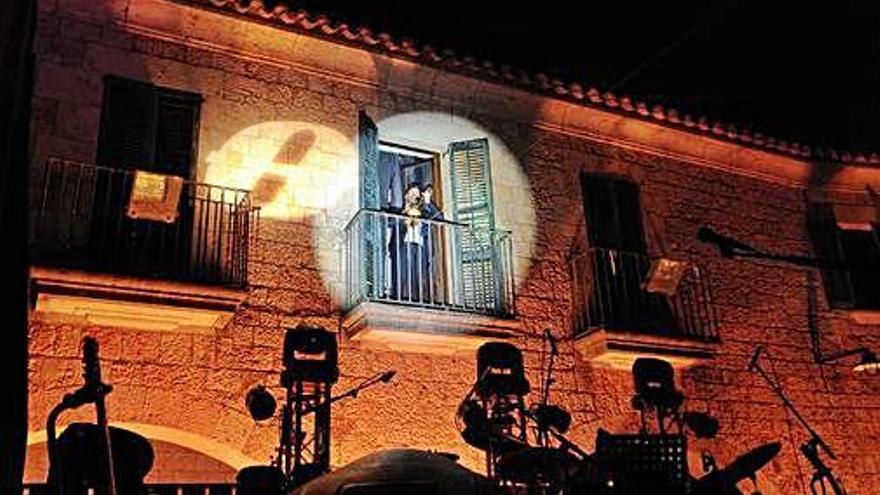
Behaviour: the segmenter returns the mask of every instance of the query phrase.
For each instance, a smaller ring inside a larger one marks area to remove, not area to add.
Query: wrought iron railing
[[[240,287],[246,286],[249,245],[258,219],[258,208],[252,207],[248,191],[187,181],[183,182],[175,222],[167,222],[129,218],[127,208],[134,180],[134,171],[52,159],[46,163],[42,176],[33,190],[30,217],[29,252],[31,263],[57,267],[81,269],[88,271]]]
[[[515,310],[511,236],[509,231],[480,228],[450,221],[417,219],[380,211],[360,210],[345,228],[345,245],[346,301],[349,308],[365,301],[375,301],[503,316],[513,315]]]
[[[572,256],[571,267],[573,286],[573,326],[575,335],[582,335],[599,329],[624,331],[708,341],[717,340],[717,319],[709,285],[698,267],[692,263],[688,263],[677,290],[673,295],[648,292],[645,288],[651,260],[646,254],[608,249],[591,248],[586,251]]]
[[[155,483],[153,484],[146,484],[142,492],[135,494],[125,494],[128,495],[236,495],[235,485],[231,483]],[[38,484],[24,484],[22,495],[51,495],[48,485],[40,483]]]

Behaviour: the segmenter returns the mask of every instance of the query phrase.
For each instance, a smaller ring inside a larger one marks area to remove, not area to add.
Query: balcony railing
[[[42,178],[32,194],[30,217],[29,253],[32,264],[105,273],[237,287],[247,285],[247,264],[250,239],[256,228],[258,209],[252,206],[247,191],[185,181],[180,194],[177,219],[171,223],[130,218],[126,212],[134,180],[134,171],[52,159],[46,163]]]
[[[717,340],[716,326],[717,320],[709,286],[696,265],[689,264],[675,294],[671,296],[647,292],[644,287],[651,263],[650,258],[644,254],[608,249],[593,248],[572,257],[574,335],[583,335],[599,329],[624,331],[663,336],[709,341]]]
[[[348,224],[345,231],[346,254],[345,261],[347,306],[351,308],[363,301],[383,302],[509,317],[514,313],[514,292],[511,237],[509,231],[484,229],[450,221],[414,219],[395,214],[370,210],[360,210]]]
[[[236,495],[235,484],[227,483],[201,484],[203,483],[155,483],[144,485],[144,490],[137,494],[127,494],[130,495]],[[25,484],[23,488],[22,495],[49,495],[52,493],[47,484]]]

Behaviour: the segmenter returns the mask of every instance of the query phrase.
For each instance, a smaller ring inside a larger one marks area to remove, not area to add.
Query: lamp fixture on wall
[[[828,364],[851,356],[860,355],[858,363],[853,366],[852,370],[856,373],[862,373],[872,375],[880,374],[880,362],[875,354],[866,348],[862,347],[843,351],[824,357],[817,356],[817,362],[821,364]]]

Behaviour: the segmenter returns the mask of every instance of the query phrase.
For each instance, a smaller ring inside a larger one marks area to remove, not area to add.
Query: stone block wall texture
[[[364,108],[377,120],[411,111],[471,120],[506,144],[528,181],[534,218],[521,222],[512,214],[505,228],[535,230],[530,241],[518,251],[523,271],[517,293],[518,345],[525,350],[529,376],[536,390],[542,366],[541,331],[548,327],[563,341],[551,400],[573,412],[572,438],[591,451],[597,430],[633,431],[639,418],[631,409],[632,381],[628,372],[593,365],[581,358],[571,341],[571,279],[567,257],[584,239],[584,220],[578,178],[583,171],[624,175],[639,184],[647,242],[652,253],[682,257],[699,263],[711,284],[720,320],[721,347],[715,360],[679,374],[687,407],[716,415],[722,423],[719,438],[692,443],[693,450],[712,449],[721,465],[762,442],[782,441],[783,451],[762,473],[767,493],[806,493],[810,469],[796,449],[807,437],[759,378],[745,369],[756,345],[764,345],[773,362],[764,361],[816,429],[835,447],[840,460],[834,466],[852,493],[877,493],[880,483],[880,380],[851,374],[846,364],[819,366],[813,362],[808,331],[808,276],[802,269],[725,259],[694,238],[702,224],[772,250],[809,253],[803,186],[736,173],[675,156],[668,156],[535,122],[551,119],[556,108],[538,97],[287,32],[161,0],[40,0],[33,127],[35,175],[44,159],[55,156],[87,162],[94,161],[104,75],[113,74],[198,93],[204,97],[199,136],[199,179],[211,174],[212,160],[238,185],[248,186],[266,208],[250,259],[248,296],[228,325],[208,335],[97,327],[32,313],[30,328],[30,428],[33,434],[27,477],[31,482],[44,477],[39,436],[51,406],[80,383],[79,340],[86,334],[99,338],[106,378],[116,388],[107,403],[112,421],[163,433],[155,438],[158,460],[151,480],[231,481],[237,463],[268,461],[277,440],[277,423],[255,424],[244,409],[244,394],[255,383],[277,384],[284,329],[303,321],[338,330],[343,315],[337,300],[340,278],[333,240],[341,213],[333,209],[341,194],[326,184],[353,180],[324,170],[339,163],[356,164],[357,111]],[[341,391],[376,372],[395,368],[395,381],[338,404],[333,413],[333,464],[339,466],[374,450],[402,446],[454,452],[474,470],[482,466],[482,455],[462,442],[454,424],[456,407],[474,379],[475,357],[372,348],[340,336],[342,377],[334,389]],[[880,325],[857,325],[847,313],[829,310],[819,287],[820,324],[825,353],[858,345],[880,349]],[[265,191],[266,172],[311,185],[278,195]],[[89,410],[66,415],[65,420],[92,419]],[[582,110],[569,105],[570,119],[587,119]],[[707,138],[689,138],[707,149],[716,146]],[[258,160],[261,173],[248,174],[249,161]],[[264,123],[297,122],[281,130]],[[728,144],[731,162],[743,152]],[[303,145],[313,154],[299,164]]]

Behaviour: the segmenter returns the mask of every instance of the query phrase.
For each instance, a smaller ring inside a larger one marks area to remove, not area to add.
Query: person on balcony
[[[421,259],[423,290],[422,288],[423,299],[429,302],[442,302],[442,287],[439,283],[440,277],[437,271],[436,258],[437,243],[440,239],[441,225],[433,222],[422,222],[421,228],[422,240],[422,254]],[[426,220],[444,221],[444,214],[433,201],[433,185],[427,182],[421,189],[422,201],[422,215]]]
[[[391,222],[391,230],[389,248],[391,263],[391,298],[396,300],[411,301],[422,301],[422,295],[421,272],[424,240],[421,230],[424,204],[420,184],[412,183],[407,186],[404,196],[404,204],[398,213],[401,217],[392,217]]]

